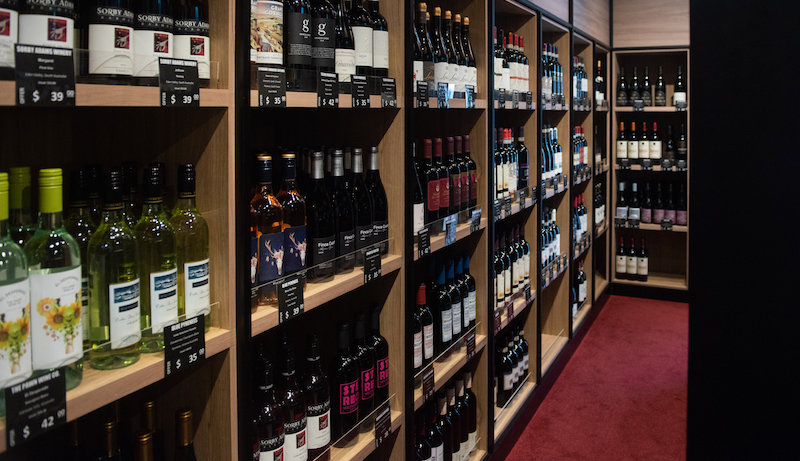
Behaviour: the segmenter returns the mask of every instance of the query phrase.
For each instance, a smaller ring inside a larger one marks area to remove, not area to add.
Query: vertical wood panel
[[[569,0],[535,0],[533,3],[547,12],[558,18],[568,22],[569,20]]]
[[[610,44],[610,0],[573,0],[573,25],[578,29],[588,34],[595,39],[606,44]]]
[[[689,13],[689,0],[666,1],[660,0],[614,0],[613,7],[613,46],[617,48],[655,46],[688,46],[690,42]]]

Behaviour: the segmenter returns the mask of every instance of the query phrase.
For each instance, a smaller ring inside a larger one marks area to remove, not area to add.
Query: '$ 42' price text
[[[66,409],[60,409],[55,417],[53,416],[46,416],[42,421],[40,425],[41,429],[47,429],[54,426],[56,418],[64,418],[66,413]],[[27,440],[31,434],[30,427],[26,425],[22,431],[23,438]]]

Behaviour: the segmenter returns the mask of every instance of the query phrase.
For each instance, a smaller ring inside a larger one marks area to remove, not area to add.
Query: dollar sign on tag
[[[171,97],[171,103],[174,104],[175,104],[176,100],[176,96],[173,94]]]
[[[32,96],[33,102],[38,102],[40,98],[39,95],[39,91],[37,90],[35,90]]]
[[[27,426],[26,425],[23,429],[23,436],[26,440],[29,437],[30,433],[29,427]]]

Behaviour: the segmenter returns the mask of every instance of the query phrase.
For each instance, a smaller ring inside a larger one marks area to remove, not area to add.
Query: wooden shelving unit
[[[460,370],[467,365],[469,360],[467,354],[467,347],[464,337],[459,342],[459,347],[451,349],[448,353],[438,360],[424,368],[419,374],[418,380],[424,374],[424,370],[432,366],[434,370],[434,389],[439,390]],[[425,403],[424,399],[422,386],[420,380],[420,385],[415,387],[414,392],[414,410],[418,410]],[[479,354],[483,351],[487,344],[487,339],[486,335],[476,335],[475,342],[475,355]]]

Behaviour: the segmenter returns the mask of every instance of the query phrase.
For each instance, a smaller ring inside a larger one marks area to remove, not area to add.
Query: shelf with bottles
[[[542,79],[542,101],[541,105],[543,110],[547,112],[553,111],[566,112],[570,110],[571,93],[570,70],[571,57],[570,36],[570,31],[560,24],[543,16],[541,22],[542,29],[541,33],[542,39],[542,60],[539,75]]]
[[[287,91],[286,95],[285,108],[309,108],[318,109],[318,94],[315,92],[301,92]],[[351,94],[338,93],[338,109],[354,109],[358,110],[369,109],[382,109],[382,95],[369,95],[370,104],[369,108],[353,108],[353,98]],[[250,96],[250,106],[256,108],[259,103],[259,95],[257,91],[251,89]],[[383,109],[392,110],[399,109],[402,105],[401,99],[397,99],[395,107],[385,108]]]
[[[679,225],[675,224],[671,221],[666,219],[659,223],[645,223],[638,221],[633,222],[629,219],[624,221],[619,221],[615,219],[615,228],[620,229],[635,229],[645,231],[660,231],[682,233],[687,233],[689,228],[688,225]]]
[[[568,178],[564,173],[553,178],[549,182],[545,182],[544,193],[542,199],[547,200],[560,195],[569,189],[569,185],[567,184]]]
[[[593,55],[593,42],[577,33],[573,32],[573,44],[571,60],[572,108],[573,112],[577,112],[580,116],[584,116],[592,111],[594,94],[593,87],[594,80],[592,75]]]
[[[689,74],[689,49],[656,49],[647,51],[635,50],[621,50],[613,52],[613,63],[612,67],[614,88],[613,109],[618,112],[633,112],[642,110],[646,112],[671,112],[687,110],[688,100]]]
[[[494,46],[490,53],[494,60],[494,109],[507,109],[534,110],[538,99],[536,95],[536,79],[539,71],[535,45],[537,33],[537,16],[533,11],[512,2],[500,1],[495,6]],[[528,44],[527,54],[525,48],[526,40]],[[504,103],[500,104],[501,99]]]
[[[685,182],[644,182],[642,191],[640,191],[640,181],[620,181],[616,192],[617,198],[615,208],[614,227],[618,229],[626,228],[653,231],[666,231],[683,233],[688,232],[688,214],[686,188]]]
[[[683,290],[688,289],[687,265],[688,255],[688,241],[686,234],[678,233],[661,232],[653,234],[620,229],[616,234],[612,256],[613,283],[618,283]]]
[[[577,260],[591,247],[592,239],[590,233],[586,232],[579,239],[574,242],[573,251],[573,260]]]
[[[482,208],[480,206],[467,209],[468,220],[460,220],[451,216],[435,221],[425,226],[428,230],[430,241],[430,250],[429,255],[435,253],[453,244],[481,231],[486,228],[488,221],[487,217],[482,215]],[[418,260],[422,258],[419,253],[419,244],[415,235],[414,252],[414,261]]]
[[[616,284],[635,285],[676,290],[688,290],[685,274],[676,273],[654,272],[649,272],[647,281],[632,280],[624,278],[620,278],[615,275],[612,282]]]
[[[495,358],[494,362],[495,384],[493,391],[493,416],[496,421],[514,401],[515,397],[527,382],[536,382],[536,352],[535,341],[529,340],[531,331],[536,328],[525,328],[533,323],[533,318],[527,321],[515,322],[515,325],[506,330],[494,335],[495,343]]]
[[[676,123],[674,116],[654,115],[645,120],[640,117],[626,115],[617,117],[618,123],[613,126],[615,170],[660,171],[670,171],[685,172],[688,168],[689,157],[687,125],[684,119]]]
[[[498,222],[517,215],[522,211],[531,210],[537,205],[537,189],[535,186],[531,188],[526,187],[518,190],[508,197],[503,199],[496,199],[494,205],[495,214],[494,215],[494,222]]]
[[[534,304],[536,297],[536,291],[531,289],[530,297],[526,297],[528,291],[520,291],[513,297],[513,301],[509,306],[501,308],[496,308],[494,312],[495,319],[494,322],[495,334],[499,333],[506,329],[513,321],[516,318]]]
[[[494,437],[495,441],[500,440],[511,426],[515,418],[523,409],[537,386],[530,374],[525,379],[525,383],[519,388],[515,394],[513,399],[502,409],[495,407]]]
[[[512,94],[510,97],[510,100],[508,96],[503,98],[505,100],[501,108],[499,98],[494,101],[494,108],[502,110],[510,110],[529,111],[531,112],[536,110],[536,105],[535,100],[529,105],[526,100],[527,96],[526,94],[520,94],[516,96]],[[514,108],[514,98],[516,97],[518,107]]]

